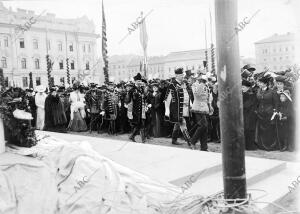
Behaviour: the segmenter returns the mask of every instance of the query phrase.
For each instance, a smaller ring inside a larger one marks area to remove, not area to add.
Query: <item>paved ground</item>
[[[300,183],[299,186],[291,193],[282,198],[281,200],[277,201],[275,205],[269,207],[265,214],[291,213],[300,213],[299,197]],[[270,152],[259,150],[254,151],[246,151],[246,155],[249,156],[264,158],[281,160],[286,161],[294,161],[298,162],[299,160],[296,152],[286,152],[274,151]],[[128,134],[117,135],[99,134],[96,132],[88,133],[90,132],[70,132],[71,134],[78,135],[82,135],[94,137],[98,137],[119,140],[128,141]],[[189,147],[185,144],[177,146],[171,144],[171,138],[153,138],[147,140],[147,143],[152,144],[166,146],[183,148],[184,149],[189,149]],[[216,152],[221,153],[221,144],[219,143],[210,142],[208,145],[210,152]],[[141,143],[141,139],[139,135],[136,138],[137,143]],[[180,139],[177,141],[184,143],[184,140]],[[200,145],[197,145],[198,150]]]
[[[299,161],[299,159],[296,152],[285,152],[275,151],[269,152],[261,150],[257,150],[253,151],[246,151],[246,155],[248,156],[264,158],[281,160],[286,161]],[[147,140],[147,143],[158,145],[176,147],[182,148],[189,149],[188,145],[183,141],[185,140],[180,139],[177,141],[184,143],[183,145],[179,145],[179,146],[171,144],[171,139],[169,138],[153,138]],[[71,132],[69,133],[80,135],[84,135],[94,137],[100,137],[114,139],[128,141],[128,134],[116,135],[108,135],[107,133],[99,134],[96,132],[88,133],[90,132]],[[220,153],[221,151],[221,144],[219,143],[210,142],[209,144],[208,142],[208,150],[212,152],[216,152]],[[140,136],[136,136],[136,141],[140,144],[141,140]],[[200,146],[199,144],[198,144],[197,145],[198,150]]]

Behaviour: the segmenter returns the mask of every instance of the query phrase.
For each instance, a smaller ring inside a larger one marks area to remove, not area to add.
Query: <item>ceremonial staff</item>
[[[225,96],[220,101],[220,116],[222,155],[223,175],[224,195],[225,199],[246,199],[246,193],[245,155],[243,114],[243,107],[241,89],[241,78],[240,71],[238,35],[233,38],[230,44],[225,42],[229,39],[234,32],[237,21],[237,0],[215,0],[215,8],[217,57],[218,93],[226,92]]]

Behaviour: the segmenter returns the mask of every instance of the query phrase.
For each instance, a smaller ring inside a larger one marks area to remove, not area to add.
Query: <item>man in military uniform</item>
[[[172,144],[177,145],[181,145],[176,141],[179,136],[179,129],[183,134],[184,138],[190,147],[191,145],[191,139],[187,129],[187,121],[190,116],[190,102],[193,102],[193,94],[190,86],[183,81],[184,77],[183,71],[182,67],[175,70],[175,78],[171,80],[170,84],[169,84],[165,98],[165,109],[166,107],[165,115],[170,122],[174,123],[174,126],[172,134]]]
[[[146,143],[145,130],[145,121],[146,117],[145,106],[145,101],[143,87],[144,83],[142,81],[142,77],[140,73],[138,73],[134,78],[135,84],[135,88],[131,91],[130,95],[131,95],[130,99],[126,101],[129,101],[129,103],[131,99],[133,104],[132,111],[132,119],[131,121],[133,129],[132,133],[129,138],[131,141],[135,142],[135,136],[140,132],[141,137],[142,139],[142,143]]]
[[[118,113],[118,94],[114,89],[114,84],[113,82],[109,82],[107,86],[107,91],[105,92],[103,101],[101,109],[103,109],[102,110],[101,114],[104,115],[104,120],[108,120],[109,122],[108,129],[108,133],[111,134],[116,134],[116,121]]]
[[[90,87],[91,89],[87,92],[85,96],[87,112],[89,113],[90,117],[90,133],[92,130],[93,126],[96,122],[97,130],[99,130],[99,116],[101,109],[100,110],[101,104],[100,93],[97,89],[96,86],[98,86],[94,83],[91,83]]]

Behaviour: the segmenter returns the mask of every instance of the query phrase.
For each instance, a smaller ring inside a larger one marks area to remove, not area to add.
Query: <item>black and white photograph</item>
[[[0,214],[300,214],[300,155],[299,151],[300,133],[300,28],[300,0],[0,0]]]

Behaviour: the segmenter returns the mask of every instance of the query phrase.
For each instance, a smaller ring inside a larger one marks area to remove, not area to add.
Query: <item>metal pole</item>
[[[239,56],[239,50],[238,35],[235,36],[229,44],[227,42],[235,32],[234,29],[237,24],[237,0],[215,0],[215,17],[217,54],[218,70],[217,68],[218,82],[218,87],[220,106],[220,119],[221,131],[222,153],[223,173],[224,195],[226,199],[246,198],[246,186],[245,163],[245,157],[244,150],[245,150],[243,122],[243,109],[241,87],[241,81]]]

